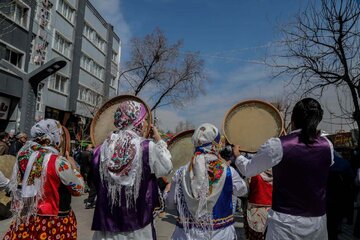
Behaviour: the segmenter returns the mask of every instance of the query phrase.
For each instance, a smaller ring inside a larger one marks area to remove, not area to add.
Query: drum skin
[[[192,134],[193,136],[195,130],[191,128],[191,130],[184,131],[179,133],[173,137],[171,139],[168,144],[168,150],[170,151],[172,158],[173,167],[173,171],[167,176],[168,181],[171,182],[171,179],[174,174],[178,168],[184,165],[190,161],[193,155],[194,151],[194,146],[192,142]]]
[[[273,105],[264,101],[254,99],[250,100],[242,101],[234,105],[226,114],[223,121],[223,131],[228,143],[239,145],[242,151],[251,153],[255,153],[266,140],[272,137],[277,137],[283,134],[284,123],[280,113]]]

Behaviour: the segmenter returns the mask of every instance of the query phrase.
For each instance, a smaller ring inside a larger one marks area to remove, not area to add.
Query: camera
[[[233,155],[233,151],[232,149],[234,145],[230,144],[232,145],[227,145],[222,148],[219,153],[221,157],[227,161],[233,161],[235,160],[235,156]]]

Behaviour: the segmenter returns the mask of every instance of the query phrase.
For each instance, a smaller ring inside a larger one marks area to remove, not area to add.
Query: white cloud
[[[90,0],[91,2],[100,13],[105,19],[107,21],[112,25],[114,26],[114,30],[120,38],[122,45],[128,45],[132,36],[131,30],[129,25],[128,24],[125,19],[122,11],[121,4],[122,1],[118,0]]]

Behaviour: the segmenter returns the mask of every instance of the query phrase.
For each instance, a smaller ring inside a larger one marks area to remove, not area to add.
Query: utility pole
[[[25,72],[6,61],[4,59],[0,60],[0,65],[6,68],[14,73],[18,76],[23,80],[22,97],[20,103],[21,110],[20,123],[20,132],[30,133],[30,130],[35,121],[36,103],[37,89],[40,82],[49,76],[66,66],[67,63],[65,59],[60,57],[56,57],[47,62],[38,68],[29,73]]]

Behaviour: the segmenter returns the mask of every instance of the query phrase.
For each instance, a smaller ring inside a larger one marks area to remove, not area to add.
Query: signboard
[[[342,132],[332,135],[328,135],[327,138],[331,139],[335,148],[338,147],[354,147],[355,145],[354,140],[353,142],[353,137],[351,132]]]
[[[9,98],[4,97],[0,96],[0,119],[2,120],[6,120],[8,119],[8,115],[10,107],[11,99]]]

